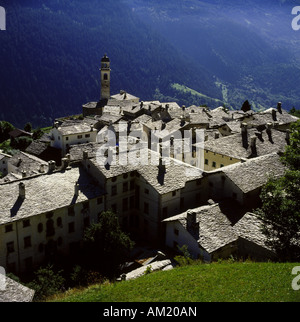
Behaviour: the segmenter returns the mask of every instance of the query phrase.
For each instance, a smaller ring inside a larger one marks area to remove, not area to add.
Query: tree
[[[6,121],[0,121],[0,143],[9,139],[9,132],[10,132],[16,128],[10,123]]]
[[[300,110],[299,110],[294,107],[292,107],[291,111],[290,109],[290,114],[297,117],[300,117]]]
[[[42,300],[47,297],[55,294],[59,292],[64,290],[65,279],[62,276],[62,271],[55,272],[53,268],[50,264],[49,266],[40,269],[35,273],[35,277],[34,281],[30,282],[27,286],[35,291],[35,300]]]
[[[267,244],[275,250],[279,259],[284,261],[289,260],[300,260],[300,254],[300,184],[299,149],[300,139],[299,135],[300,125],[300,120],[291,127],[291,143],[287,148],[281,160],[288,168],[283,177],[278,179],[270,178],[267,183],[263,188],[261,193],[262,207],[257,211],[263,220],[262,231],[267,238]]]
[[[248,101],[247,99],[243,104],[241,110],[245,112],[246,112],[251,110],[251,106]]]
[[[117,216],[111,211],[101,213],[98,223],[92,225],[86,229],[84,239],[84,248],[86,257],[86,261],[90,269],[98,269],[103,274],[109,278],[114,278],[119,271],[120,265],[126,261],[134,244],[126,233],[123,232],[120,227]]]
[[[24,127],[24,131],[31,133],[32,129],[32,124],[29,122],[27,122]]]

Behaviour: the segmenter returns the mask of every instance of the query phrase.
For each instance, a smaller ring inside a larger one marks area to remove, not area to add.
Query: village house
[[[100,186],[106,193],[104,203],[104,210],[110,209],[119,215],[120,222],[124,229],[132,231],[136,235],[154,243],[159,243],[163,234],[161,223],[162,220],[179,212],[190,205],[199,205],[201,202],[200,182],[202,177],[202,172],[198,169],[173,159],[167,158],[162,159],[159,154],[148,149],[137,151],[144,160],[133,163],[128,159],[128,164],[121,166],[122,155],[119,154],[115,165],[106,165],[97,158],[89,159],[87,155],[82,162],[85,168],[98,182]]]
[[[263,221],[257,215],[250,213],[245,213],[239,221],[233,226],[217,203],[192,209],[175,216],[165,219],[164,222],[166,226],[166,246],[171,249],[177,250],[185,245],[193,258],[209,262],[217,260],[221,258],[225,259],[231,256],[244,259],[251,259],[259,261],[272,260],[276,260],[276,254],[274,250],[267,245],[267,240],[261,229]]]
[[[55,255],[58,251],[62,254],[69,254],[77,250],[83,237],[83,230],[91,223],[97,221],[98,216],[103,210],[103,193],[98,185],[94,184],[93,180],[82,167],[75,167],[68,170],[55,172],[0,185],[0,266],[4,267],[7,272],[23,272],[30,271],[42,264],[44,260]]]
[[[37,174],[44,173],[48,173],[48,163],[30,154],[20,151],[19,152],[8,158],[6,164],[6,174],[0,182],[7,182],[20,179],[25,177],[29,177]]]
[[[10,155],[0,152],[0,172],[2,176],[4,176],[8,174],[8,162],[11,157]]]
[[[254,129],[248,129],[247,124],[242,122],[240,133],[233,134],[225,137],[217,136],[213,139],[206,141],[202,148],[204,151],[204,171],[211,171],[232,164],[240,162],[244,160],[261,156],[275,152],[284,152],[286,145],[289,144],[289,132],[284,132],[273,128],[272,125],[267,125],[267,129],[260,132]]]
[[[51,136],[51,147],[53,147],[61,150],[61,155],[64,156],[68,153],[71,145],[87,143],[92,142],[96,142],[97,132],[93,125],[91,125],[84,123],[73,124],[69,125],[69,124],[64,125],[64,124],[60,125],[56,122],[50,134]]]
[[[278,178],[284,175],[286,169],[280,159],[280,157],[276,152],[263,156],[247,160],[247,161],[227,166],[214,171],[207,172],[203,183],[207,188],[208,199],[212,199],[218,201],[228,198],[230,198],[236,201],[241,205],[247,207],[251,210],[257,208],[260,204],[260,199],[259,197],[262,187],[270,177]]]

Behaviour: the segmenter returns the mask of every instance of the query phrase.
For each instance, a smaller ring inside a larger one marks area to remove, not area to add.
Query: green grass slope
[[[181,267],[168,271],[153,272],[134,280],[120,282],[111,284],[95,285],[82,290],[72,290],[49,299],[49,301],[68,302],[296,302],[300,301],[300,291],[295,291],[292,287],[292,283],[296,276],[292,274],[292,269],[300,264],[292,263],[268,263],[236,262],[232,263],[228,262],[194,265]]]

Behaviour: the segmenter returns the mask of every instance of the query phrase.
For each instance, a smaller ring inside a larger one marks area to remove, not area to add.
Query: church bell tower
[[[108,100],[110,97],[110,61],[106,54],[105,54],[103,58],[101,60],[101,70],[100,68],[101,74],[101,93],[100,100]]]

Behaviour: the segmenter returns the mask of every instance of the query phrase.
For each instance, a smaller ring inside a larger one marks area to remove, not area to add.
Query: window
[[[69,233],[73,233],[75,230],[75,224],[76,223],[72,222],[68,224],[68,231]]]
[[[43,230],[43,225],[44,224],[40,223],[39,222],[38,227],[37,229],[40,234]]]
[[[116,182],[117,178],[118,177],[114,177],[110,180],[112,180],[112,182]]]
[[[104,74],[104,78],[103,76],[104,80],[108,80],[108,75],[106,74]]]
[[[27,220],[23,220],[23,228],[31,226],[30,225],[30,220],[29,219]]]
[[[78,139],[82,139],[82,135],[78,135],[77,138]]]
[[[135,172],[133,171],[131,172],[130,173],[130,177],[134,177],[135,176]]]
[[[136,181],[132,180],[130,182],[130,191],[134,190],[135,186],[135,182]]]
[[[128,198],[124,198],[126,199],[123,199],[123,207],[122,205],[123,211],[128,211]]]
[[[205,159],[205,165],[208,165],[208,159]]]
[[[113,196],[117,195],[117,186],[115,185],[111,187],[111,195]]]
[[[31,237],[29,236],[27,237],[25,237],[24,240],[24,248],[28,248],[31,247]]]
[[[69,137],[66,137],[66,141],[70,140],[69,139]]]
[[[54,235],[55,233],[54,225],[54,221],[51,219],[49,219],[46,224],[46,237],[50,237]]]
[[[85,138],[90,138],[90,134],[85,134]]]
[[[14,242],[10,242],[6,244],[7,248],[7,253],[11,253],[14,252]]]
[[[128,190],[128,182],[124,182],[123,185],[123,192],[127,192]]]
[[[57,219],[57,225],[58,227],[62,227],[62,219],[63,218],[59,217]]]
[[[144,212],[145,214],[149,214],[149,204],[145,202],[144,205]]]
[[[213,161],[212,163],[212,167],[216,168],[216,162]]]
[[[221,168],[224,167],[224,164],[221,164],[220,166]]]
[[[13,225],[11,224],[5,226],[5,231],[6,233],[9,232],[13,231]]]
[[[127,179],[128,178],[128,174],[126,172],[123,176],[124,179]]]
[[[74,206],[72,206],[68,208],[68,215],[70,216],[74,216],[75,214]]]

